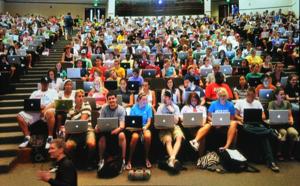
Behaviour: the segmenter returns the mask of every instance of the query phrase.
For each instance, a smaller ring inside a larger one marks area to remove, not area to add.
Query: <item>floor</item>
[[[225,185],[260,186],[258,185],[268,186],[266,185],[279,186],[295,186],[299,185],[300,166],[300,162],[283,162],[279,164],[281,172],[279,173],[274,173],[263,165],[254,165],[262,172],[258,173],[238,173],[240,174],[229,173],[221,174],[197,169],[192,165],[187,165],[188,170],[182,171],[179,175],[173,176],[157,168],[152,168],[152,178],[148,181],[129,181],[127,178],[127,171],[117,177],[112,179],[97,179],[95,170],[91,172],[83,171],[79,171],[79,178],[78,182],[80,186],[114,185],[198,185],[196,186],[205,185],[216,185],[220,186]],[[39,164],[28,164],[19,164],[8,174],[0,174],[0,185],[3,186],[45,186],[49,184],[39,181],[36,177],[36,172],[39,170],[47,170],[49,167],[49,163]]]

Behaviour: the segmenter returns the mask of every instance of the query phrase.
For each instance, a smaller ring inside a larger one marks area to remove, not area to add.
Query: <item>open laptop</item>
[[[65,125],[65,130],[67,134],[77,134],[87,132],[88,126],[88,121],[86,120],[66,120],[65,124],[64,127]]]
[[[139,82],[137,81],[128,81],[128,85],[127,86],[128,90],[132,92],[136,92],[136,94],[139,90]]]
[[[89,102],[90,105],[92,110],[93,110],[97,109],[96,102],[96,98],[88,97],[84,97],[84,102]]]
[[[108,81],[104,81],[104,87],[108,90],[116,90],[118,88],[117,81],[116,81],[106,80]]]
[[[93,87],[94,86],[94,82],[90,82],[84,81],[83,84],[83,88],[85,92],[90,92],[90,91]]]
[[[154,125],[156,129],[170,129],[174,128],[174,115],[172,114],[155,114],[154,119]]]
[[[73,106],[73,100],[55,100],[55,107],[56,111],[69,111]]]
[[[229,126],[230,124],[230,114],[229,112],[226,112],[222,113],[212,113],[212,125],[215,126]]]
[[[288,124],[288,110],[269,110],[269,117],[270,125],[277,125]]]
[[[241,59],[236,60],[238,59],[234,60],[233,59],[232,66],[235,67],[241,67],[242,63],[243,60]]]
[[[130,69],[130,63],[120,63],[120,66],[125,69]]]
[[[252,87],[257,87],[261,82],[261,78],[257,78],[259,77],[255,78],[250,78],[248,81],[249,85]]]
[[[31,52],[35,52],[37,50],[37,46],[33,45],[29,45],[27,51]]]
[[[70,79],[80,79],[81,77],[81,69],[79,68],[67,68],[67,77]]]
[[[205,78],[208,74],[212,73],[212,69],[201,69],[200,74],[201,76],[205,76]]]
[[[280,82],[280,83],[282,87],[286,87],[288,79],[288,77],[281,77]]]
[[[133,69],[129,68],[130,69],[126,69],[126,77],[128,78],[132,76],[133,74]]]
[[[156,70],[154,69],[143,69],[142,72],[142,77],[145,78],[155,78],[156,76]]]
[[[21,57],[17,55],[10,55],[12,56],[8,55],[7,58],[8,62],[11,64],[20,64],[21,62]]]
[[[23,57],[27,56],[27,53],[25,49],[19,49],[19,55]]]
[[[186,128],[200,127],[198,126],[202,125],[203,121],[203,113],[183,113],[183,119],[182,126]]]
[[[26,111],[39,112],[41,109],[41,100],[39,99],[24,99],[24,110]]]
[[[119,119],[117,117],[113,117],[111,118],[98,118],[97,121],[97,125],[101,132],[109,132],[117,128],[118,128],[119,124]]]
[[[131,115],[133,116],[125,116],[125,123],[126,129],[141,129],[143,127],[142,122],[142,116],[135,116]]]
[[[244,119],[243,117],[244,123],[251,124],[261,124],[262,122],[262,111],[261,109],[251,108],[247,108],[249,109],[244,109]]]
[[[223,65],[221,66],[220,67],[220,72],[221,72],[226,75],[231,75],[232,73],[232,66],[230,65]]]
[[[271,98],[273,91],[272,89],[260,89],[259,92],[259,100],[262,102],[268,102]]]

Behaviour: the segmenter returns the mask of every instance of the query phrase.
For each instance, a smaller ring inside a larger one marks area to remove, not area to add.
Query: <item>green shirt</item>
[[[252,78],[262,78],[263,74],[261,73],[253,73],[251,72],[247,74],[246,77],[247,81]]]
[[[284,100],[279,106],[278,104],[277,106],[276,101],[273,101],[269,102],[268,109],[269,110],[291,110],[292,107],[291,106],[290,102]]]

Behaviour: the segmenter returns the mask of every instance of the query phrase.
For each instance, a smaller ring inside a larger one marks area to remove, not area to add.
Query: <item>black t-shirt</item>
[[[55,179],[51,179],[48,181],[51,186],[77,186],[77,174],[76,169],[71,160],[70,160],[66,157],[64,157],[64,158],[57,162],[56,163],[56,169],[57,167]]]
[[[289,84],[291,83],[288,83],[285,88],[285,93],[290,97],[294,97],[292,98],[297,97],[299,96],[299,86],[295,85],[297,86],[293,87]]]
[[[118,89],[116,92],[117,94],[122,96],[122,102],[126,103],[126,104],[130,103],[130,92],[126,91],[126,92],[121,91],[121,89]]]

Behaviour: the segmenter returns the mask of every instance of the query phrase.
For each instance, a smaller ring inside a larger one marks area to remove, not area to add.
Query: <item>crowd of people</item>
[[[79,30],[71,39],[71,30],[69,22],[62,31],[64,18],[51,18],[47,20],[40,17],[29,17],[25,18],[3,15],[2,19],[8,27],[0,32],[3,44],[28,46],[27,38],[36,35],[44,35],[52,31],[64,33],[71,44],[66,45],[61,59],[53,69],[49,69],[47,76],[41,79],[41,88],[33,93],[30,98],[41,99],[41,112],[21,111],[16,118],[25,136],[20,148],[28,146],[30,139],[29,126],[42,118],[48,125],[48,136],[45,148],[49,148],[54,135],[66,139],[66,150],[74,155],[74,149],[84,145],[88,150],[89,165],[94,163],[93,155],[98,148],[98,170],[102,169],[105,163],[105,152],[108,147],[120,148],[124,169],[131,170],[135,150],[140,140],[144,147],[145,167],[152,168],[149,154],[154,137],[158,137],[166,151],[168,166],[173,167],[179,161],[178,157],[183,141],[187,140],[193,149],[199,152],[198,164],[205,148],[205,138],[213,129],[225,131],[227,135],[226,141],[217,150],[223,150],[237,147],[239,130],[244,130],[253,135],[266,134],[260,140],[266,165],[274,172],[280,172],[276,160],[287,158],[294,160],[295,143],[299,140],[299,127],[295,121],[299,121],[299,73],[286,73],[284,69],[299,70],[299,21],[291,11],[286,14],[279,12],[265,12],[261,14],[238,14],[226,17],[220,25],[214,18],[184,16],[136,18],[104,18],[92,20],[87,19],[80,25]],[[63,126],[66,120],[79,120],[88,121],[88,130],[80,134],[68,134]],[[266,124],[270,110],[288,110],[288,120],[275,128]],[[184,113],[202,113],[202,121],[197,127],[185,130],[182,124]],[[262,121],[254,125],[244,122],[244,109],[262,109]],[[110,132],[102,132],[97,123],[97,118],[118,118],[119,126]],[[166,129],[156,129],[154,120],[157,115],[174,115],[173,127]],[[230,121],[227,126],[221,127],[214,125],[213,117],[214,113],[229,113]],[[142,116],[141,127],[137,130],[128,130],[125,116]],[[56,111],[55,100],[73,100],[73,107],[64,111]],[[270,89],[272,94],[266,102],[259,98],[263,89]],[[6,59],[10,52],[2,46],[2,63],[8,63]],[[11,41],[9,33],[20,33],[19,41]],[[271,151],[270,138],[276,139],[278,149]],[[80,76],[73,80],[70,72],[79,68]],[[282,150],[286,140],[290,141],[287,155]],[[87,98],[96,102],[95,107]],[[32,68],[29,61],[27,68]],[[185,136],[193,136],[190,140]],[[26,59],[31,59],[29,54]],[[158,136],[153,134],[158,131]]]

